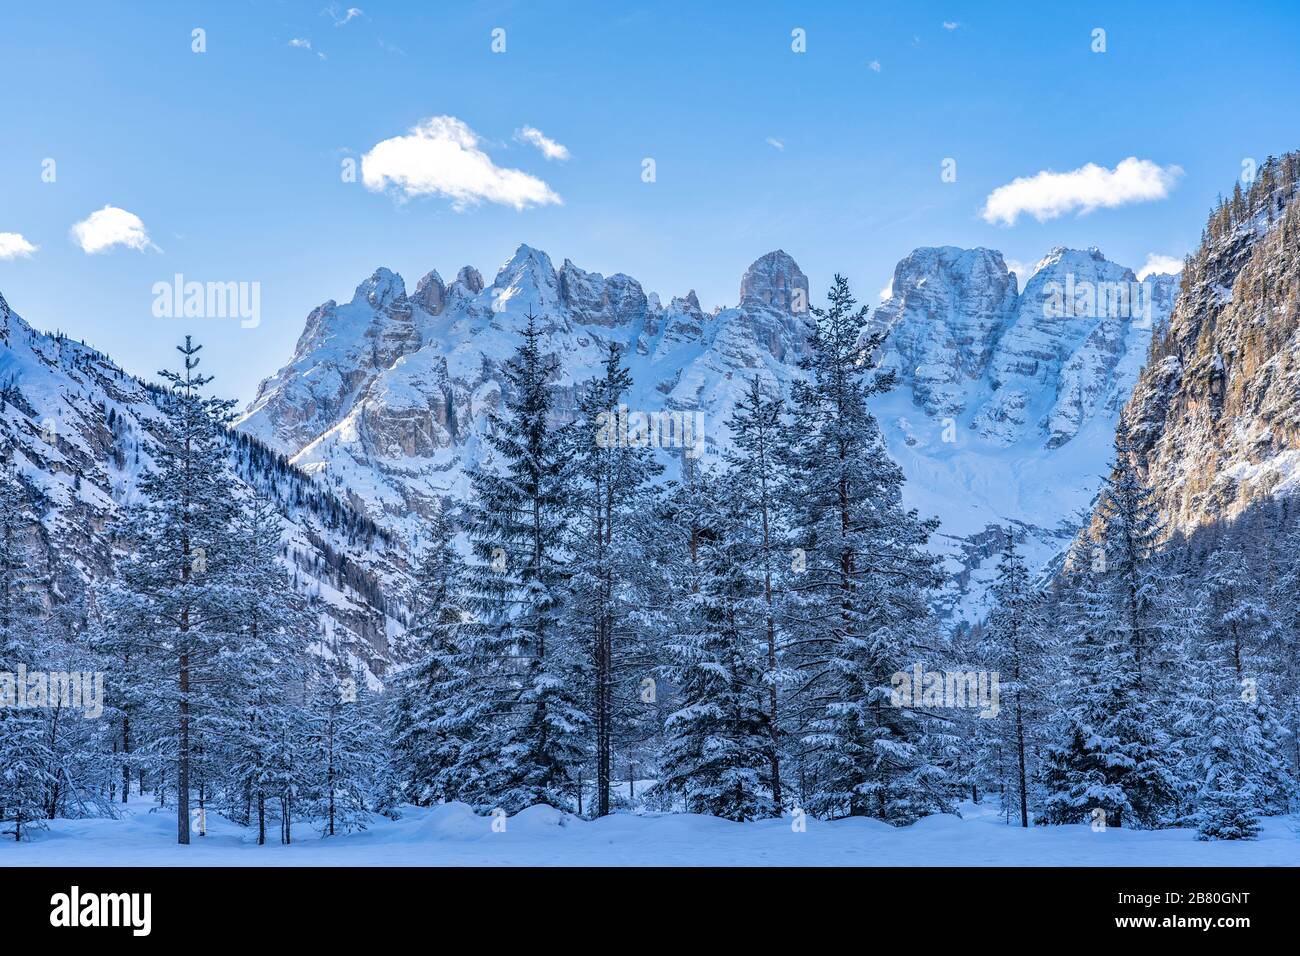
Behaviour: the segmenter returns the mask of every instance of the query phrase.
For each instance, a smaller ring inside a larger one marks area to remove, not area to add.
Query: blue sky
[[[521,241],[594,271],[629,273],[666,298],[694,287],[705,307],[732,303],[745,265],[769,249],[785,248],[810,276],[816,300],[836,270],[848,276],[862,299],[874,301],[897,260],[920,245],[988,246],[1031,264],[1054,245],[1099,246],[1111,259],[1139,268],[1151,254],[1180,257],[1195,246],[1211,202],[1231,188],[1245,160],[1300,147],[1300,6],[1263,2],[1228,13],[1221,4],[763,3],[356,3],[360,14],[315,3],[5,3],[0,9],[0,54],[6,90],[0,108],[0,234],[15,234],[36,251],[0,257],[0,293],[32,324],[87,339],[133,372],[149,375],[173,360],[173,343],[190,330],[203,342],[218,392],[243,400],[288,358],[310,308],[329,298],[343,300],[379,264],[401,272],[410,288],[431,267],[450,279],[467,262],[490,277]],[[388,178],[377,191],[342,179],[342,166],[433,117],[454,117],[475,136],[492,172],[559,199],[518,208],[505,201],[456,202],[446,195],[407,196]],[[1131,156],[1161,182],[1162,198],[1081,212],[1077,204],[1042,222],[1026,211],[1011,225],[981,216],[990,193],[1018,178],[1117,165]],[[154,318],[152,285],[178,273],[190,280],[260,282],[261,325],[247,330],[231,319]],[[108,204],[138,216],[150,241],[87,254],[69,229]],[[568,159],[550,159],[516,134],[531,126],[568,150]],[[791,51],[793,29],[806,31],[806,53]],[[206,32],[206,53],[192,52],[192,29]],[[1106,53],[1091,52],[1097,27],[1106,30]],[[505,29],[505,53],[490,49],[495,28]],[[944,159],[956,160],[956,182],[940,177]],[[646,157],[655,159],[655,182],[641,181]],[[45,159],[55,159],[55,182],[41,181]]]

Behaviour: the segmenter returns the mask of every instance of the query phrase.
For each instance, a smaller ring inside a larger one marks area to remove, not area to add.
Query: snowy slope
[[[469,266],[448,285],[432,270],[409,296],[401,277],[381,267],[342,306],[331,299],[312,312],[290,363],[263,383],[238,427],[268,443],[408,544],[418,543],[421,520],[446,500],[460,503],[468,493],[465,469],[483,459],[486,414],[500,403],[502,365],[510,358],[529,311],[540,318],[547,348],[557,360],[557,409],[570,414],[578,385],[595,374],[610,342],[622,346],[635,384],[627,405],[633,411],[684,410],[701,415],[705,453],[717,454],[728,440],[727,419],[751,375],[787,394],[803,353],[808,281],[790,255],[775,251],[755,261],[741,279],[737,306],[704,313],[692,292],[664,304],[627,275],[600,276],[565,261],[558,271],[544,252],[522,244],[488,284]],[[1001,547],[995,525],[1015,524],[1040,568],[1060,553],[1099,485],[1119,409],[1127,398],[1145,356],[1151,326],[1167,317],[1175,289],[1173,276],[1149,281],[1150,316],[1087,315],[1081,298],[1060,318],[1043,314],[1054,282],[1071,288],[1135,283],[1134,274],[1093,251],[1052,249],[1020,293],[999,252],[946,248],[917,250],[897,265],[890,298],[874,312],[872,325],[890,332],[882,361],[899,370],[900,388],[876,403],[892,451],[907,473],[910,502],[944,523],[934,546],[947,557],[955,582],[939,603],[955,621],[981,617],[989,558]],[[678,452],[664,454],[670,477]]]
[[[122,819],[55,820],[27,842],[0,841],[0,866],[732,866],[1295,866],[1300,860],[1292,817],[1265,818],[1257,841],[1197,841],[1193,829],[1142,831],[1112,828],[1096,833],[1087,825],[1021,828],[1007,825],[991,806],[962,804],[961,815],[931,815],[903,829],[861,816],[828,822],[807,818],[805,832],[795,832],[789,818],[743,823],[693,814],[616,814],[589,821],[542,806],[533,806],[506,820],[505,832],[494,832],[492,818],[475,815],[465,804],[445,804],[427,808],[403,807],[399,821],[375,818],[366,831],[323,839],[305,826],[298,828],[293,845],[255,845],[256,833],[209,813],[208,834],[183,847],[175,844],[175,814],[154,811],[148,798],[133,800]]]
[[[24,546],[41,578],[52,583],[43,598],[47,604],[103,579],[110,572],[112,559],[111,524],[122,508],[136,500],[139,476],[151,465],[159,419],[158,388],[131,377],[104,355],[83,344],[32,329],[0,295],[0,461],[14,466],[26,487],[35,519]],[[232,432],[228,458],[232,495],[256,485],[277,500],[285,520],[282,559],[296,576],[300,589],[320,611],[321,635],[326,651],[359,662],[378,677],[390,662],[390,641],[400,630],[400,607],[383,594],[403,581],[404,556],[369,521],[323,491],[273,453]]]

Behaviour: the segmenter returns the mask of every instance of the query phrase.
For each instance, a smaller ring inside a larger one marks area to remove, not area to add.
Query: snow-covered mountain
[[[0,294],[0,463],[14,466],[26,491],[33,521],[21,546],[36,575],[49,584],[42,598],[47,605],[68,600],[110,572],[113,545],[110,526],[122,507],[135,501],[139,476],[151,466],[161,414],[157,403],[163,391],[129,375],[100,352],[63,336],[38,332],[13,311]],[[232,431],[228,457],[232,494],[254,485],[273,497],[286,519],[281,555],[301,590],[321,613],[321,650],[362,664],[377,677],[391,662],[390,639],[400,631],[400,608],[395,601],[405,569],[405,556],[377,526],[314,483],[277,454],[248,437]]]
[[[1147,353],[1153,327],[1165,324],[1177,295],[1177,277],[1164,275],[1138,282],[1132,271],[1105,259],[1099,250],[1052,249],[1034,268],[1022,292],[1000,253],[988,249],[919,248],[897,265],[887,298],[873,314],[873,328],[889,331],[881,363],[896,370],[900,386],[874,405],[893,452],[909,479],[904,494],[916,508],[943,520],[935,545],[946,556],[950,582],[939,603],[955,620],[980,620],[1005,527],[1014,527],[1032,564],[1045,568],[1070,540],[1100,486],[1120,410],[1131,392]]]
[[[807,279],[790,256],[778,250],[756,260],[741,278],[737,307],[704,312],[692,291],[665,304],[629,276],[588,273],[567,260],[557,271],[546,254],[523,244],[486,286],[476,269],[464,267],[450,285],[430,271],[409,296],[401,278],[383,267],[359,285],[349,303],[327,302],[312,311],[290,363],[263,383],[238,427],[270,445],[408,544],[418,544],[420,521],[443,498],[461,502],[468,492],[465,469],[487,455],[481,436],[488,412],[500,403],[502,364],[511,356],[529,312],[541,318],[548,349],[558,359],[559,414],[571,411],[577,385],[595,374],[609,342],[623,346],[636,385],[627,403],[633,411],[682,410],[701,415],[705,454],[717,453],[727,440],[726,420],[752,374],[787,393],[805,348],[803,312],[809,303]],[[1137,377],[1153,325],[1166,319],[1177,287],[1172,276],[1142,282],[1095,251],[1054,250],[1039,264],[1022,293],[999,252],[948,248],[918,249],[897,265],[890,296],[873,314],[873,326],[889,331],[883,361],[899,370],[900,387],[876,405],[892,449],[905,469],[912,504],[944,521],[936,546],[948,557],[955,584],[941,603],[956,619],[980,616],[986,579],[1005,523],[1021,529],[1041,565],[1059,553],[1100,484],[1117,416]]]
[[[330,641],[380,675],[391,661],[410,553],[421,545],[421,521],[444,499],[455,505],[468,495],[467,468],[489,455],[483,436],[487,413],[501,402],[502,372],[529,312],[538,316],[556,359],[557,414],[570,415],[579,384],[595,374],[611,341],[623,345],[635,382],[629,409],[688,411],[701,426],[691,447],[663,451],[670,475],[682,454],[716,456],[727,440],[726,421],[752,374],[785,393],[800,372],[809,282],[790,255],[777,250],[753,262],[740,281],[737,306],[705,312],[692,291],[663,303],[628,275],[601,276],[522,245],[488,284],[468,265],[449,284],[431,270],[409,295],[401,276],[378,268],[343,305],[331,300],[311,312],[290,363],[261,385],[231,444],[232,480],[272,490],[287,518],[284,558],[320,605]],[[881,360],[898,371],[899,387],[875,403],[891,451],[905,469],[909,502],[943,523],[933,545],[945,556],[952,581],[938,603],[954,622],[980,618],[1003,526],[1014,525],[1039,567],[1058,556],[1099,487],[1117,416],[1137,379],[1152,330],[1166,321],[1176,290],[1172,276],[1136,285],[1133,274],[1093,251],[1054,250],[1037,265],[1023,292],[998,252],[947,247],[918,249],[897,265],[890,295],[874,312],[872,325],[889,333]],[[32,329],[0,298],[0,441],[29,486],[40,520],[32,532],[52,583],[70,572],[82,583],[102,577],[110,566],[110,521],[134,496],[137,476],[150,460],[158,392],[90,347]],[[1088,304],[1087,289],[1109,293],[1116,284],[1139,290],[1131,314]]]
[[[632,411],[683,410],[702,413],[704,449],[716,449],[726,435],[725,423],[749,376],[755,374],[786,389],[803,346],[802,321],[794,309],[807,307],[807,280],[787,253],[776,251],[753,263],[742,281],[740,306],[704,314],[693,291],[663,304],[629,276],[588,273],[566,260],[558,271],[544,252],[521,245],[486,287],[475,270],[466,266],[449,286],[431,271],[409,297],[401,277],[381,268],[359,285],[350,303],[326,302],[311,313],[290,364],[264,382],[238,427],[275,448],[410,544],[418,541],[421,516],[429,515],[442,497],[461,501],[467,493],[466,468],[486,455],[482,437],[488,413],[500,404],[503,364],[512,356],[529,312],[539,317],[548,350],[558,359],[557,406],[563,416],[572,410],[578,385],[595,375],[610,343],[622,345],[636,384],[627,402]]]

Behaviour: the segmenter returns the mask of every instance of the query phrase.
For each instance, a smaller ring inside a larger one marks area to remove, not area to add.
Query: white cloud
[[[515,140],[533,145],[538,148],[548,160],[558,160],[563,161],[570,158],[570,152],[565,146],[547,137],[540,130],[526,125],[515,132]]]
[[[481,148],[479,136],[462,121],[452,116],[434,116],[411,128],[408,134],[381,141],[362,157],[362,176],[365,187],[376,192],[391,186],[402,198],[438,194],[450,198],[458,211],[486,200],[521,210],[533,205],[562,204],[562,199],[543,180],[518,170],[498,167]]]
[[[945,21],[941,24],[945,30],[954,31],[960,27],[960,23],[953,21]]]
[[[1137,273],[1137,279],[1141,281],[1152,275],[1181,273],[1184,267],[1184,261],[1179,258],[1150,252],[1144,265]]]
[[[27,258],[39,248],[31,243],[19,233],[6,232],[0,232],[0,260],[10,260],[21,257]]]
[[[878,60],[872,60],[868,65],[871,70],[878,73],[881,72],[882,66]]]
[[[1099,208],[1112,208],[1131,203],[1150,201],[1165,198],[1183,170],[1175,165],[1162,167],[1150,161],[1129,157],[1110,170],[1092,163],[1066,173],[1042,171],[1031,177],[1022,177],[997,188],[987,197],[981,216],[988,222],[1014,225],[1021,213],[1028,213],[1041,222],[1053,219],[1076,209],[1081,216]]]
[[[784,150],[785,144],[780,140],[769,136],[766,140],[767,144],[778,150]]]
[[[107,204],[103,209],[96,211],[84,220],[74,224],[71,230],[74,240],[87,255],[104,252],[117,245],[141,251],[158,248],[150,239],[141,219],[132,212]]]
[[[332,5],[326,12],[331,16],[336,26],[343,26],[355,18],[363,17],[364,13],[361,9],[354,7],[350,7],[340,16],[337,5]]]
[[[881,301],[885,301],[891,298],[893,294],[892,285],[892,278],[889,283],[879,291],[879,298]]]
[[[326,53],[314,51],[311,40],[306,38],[293,38],[288,42],[290,47],[316,52],[317,57],[323,60],[327,59]]]

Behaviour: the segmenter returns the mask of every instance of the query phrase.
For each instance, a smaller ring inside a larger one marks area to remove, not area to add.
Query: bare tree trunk
[[[1019,692],[1017,692],[1016,703],[1016,736],[1018,759],[1019,792],[1022,828],[1028,828],[1027,802],[1027,785],[1026,762],[1022,707]]]
[[[189,805],[189,784],[190,712],[188,696],[189,688],[189,658],[187,653],[181,653],[180,658],[180,734],[178,760],[177,806],[178,843],[186,845],[190,844]]]
[[[760,450],[763,463],[760,467],[761,520],[762,528],[762,547],[764,570],[764,595],[766,607],[766,621],[769,673],[775,675],[777,667],[777,654],[771,566],[771,545],[766,467],[767,449],[765,440]],[[780,745],[778,721],[778,691],[774,675],[769,688],[768,712],[770,741],[771,788],[775,812],[779,816],[782,811],[783,804],[780,774]]]
[[[122,804],[127,803],[130,789],[130,725],[129,716],[124,706],[122,718],[122,747],[123,755],[122,778],[123,785],[122,798]],[[129,668],[129,654],[124,659],[124,664]],[[143,792],[143,785],[140,791]]]

